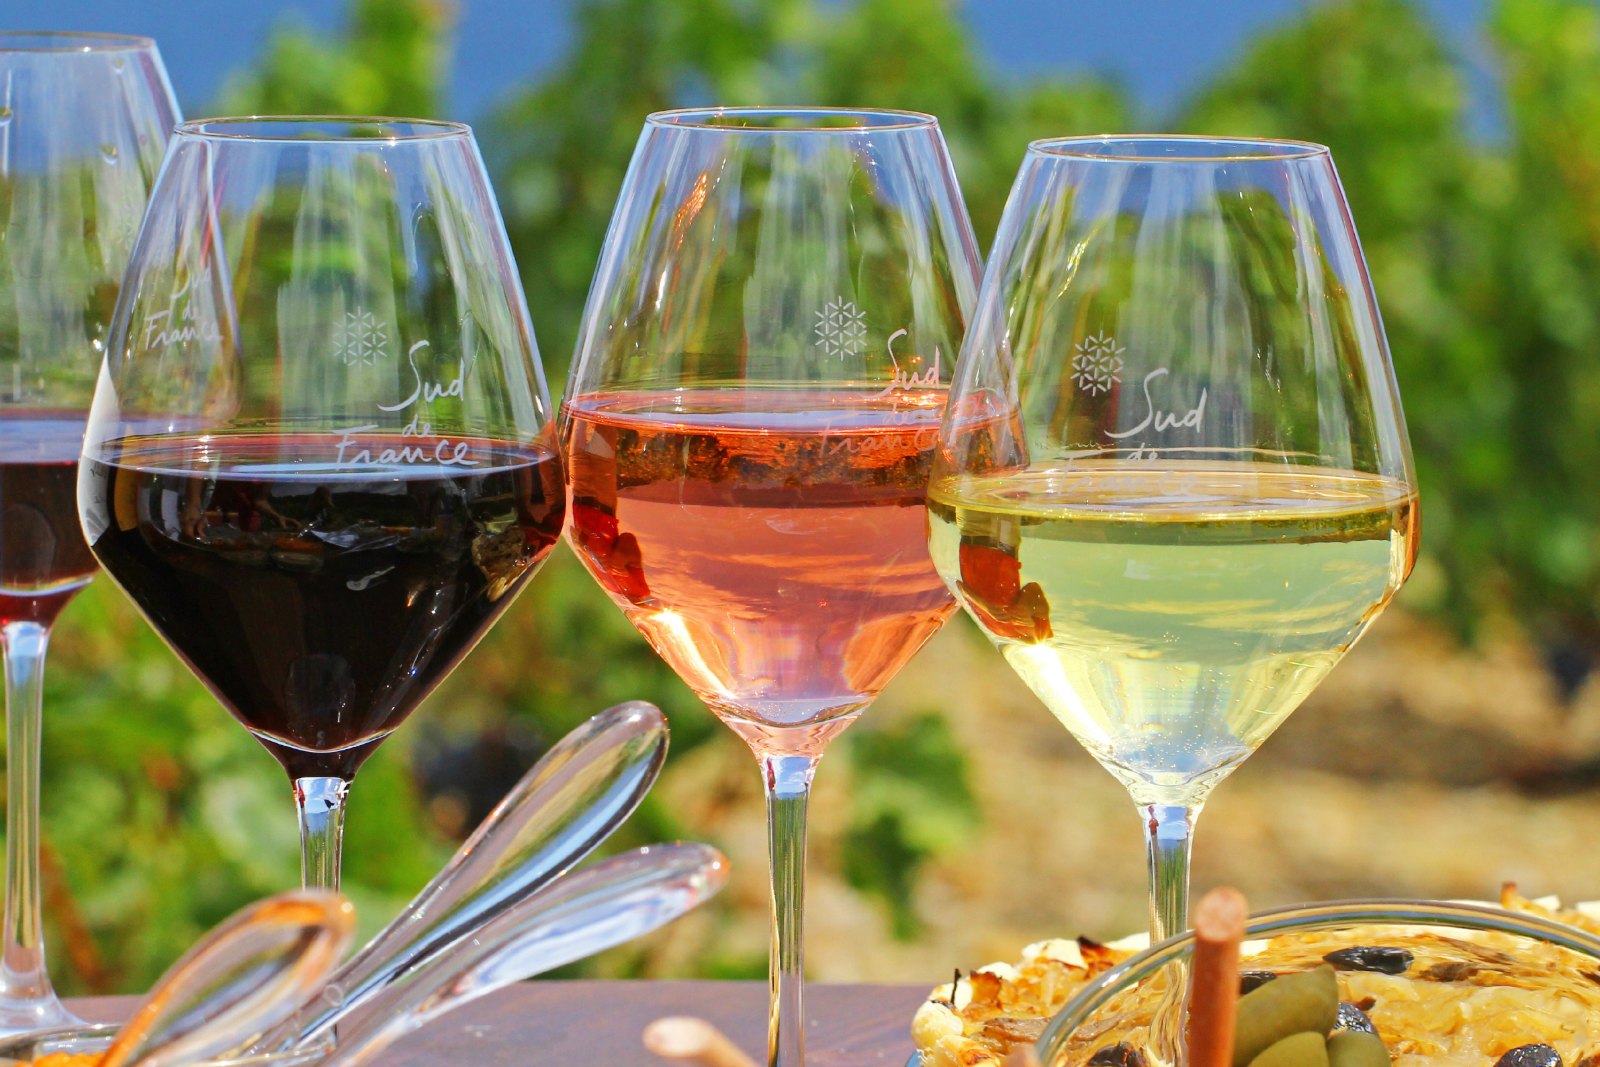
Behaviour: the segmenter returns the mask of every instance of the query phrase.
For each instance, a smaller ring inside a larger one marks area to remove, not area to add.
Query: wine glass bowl
[[[931,392],[891,404],[860,390],[698,390],[645,397],[635,394],[582,397],[567,405],[565,446],[574,489],[572,538],[586,564],[648,640],[719,717],[760,751],[816,754],[868,704],[955,607],[926,559],[922,502],[933,433],[944,396]],[[671,471],[670,487],[651,471]]]
[[[1018,674],[1085,747],[1128,788],[1145,823],[1152,868],[1152,935],[1159,937],[1185,927],[1191,825],[1210,790],[1242,762],[1329,672],[1406,579],[1416,554],[1417,499],[1405,429],[1376,303],[1329,152],[1306,143],[1171,137],[1107,137],[1048,140],[1031,145],[1008,203],[958,369],[930,489],[931,549],[941,574]]]
[[[573,516],[568,538],[587,569],[669,665],[758,756],[768,790],[774,928],[769,1063],[803,1064],[801,935],[805,804],[817,759],[954,610],[926,552],[925,488],[950,371],[976,287],[978,255],[936,120],[916,113],[809,108],[713,108],[660,113],[648,117],[617,204],[584,317],[559,422]]]
[[[53,621],[97,569],[78,523],[75,487],[85,419],[125,267],[177,110],[159,54],[150,39],[115,35],[41,32],[0,32],[0,637],[5,659],[7,723],[7,881],[0,993],[0,1035],[80,1023],[60,1005],[46,973],[40,903],[38,776],[43,668]]]
[[[548,402],[526,309],[494,198],[471,130],[461,124],[407,119],[290,117],[207,120],[180,125],[140,235],[86,437],[80,500],[91,545],[106,570],[217,698],[286,767],[301,810],[307,884],[335,885],[343,792],[364,759],[464,657],[537,569],[560,534],[565,511],[560,462],[547,431]]]

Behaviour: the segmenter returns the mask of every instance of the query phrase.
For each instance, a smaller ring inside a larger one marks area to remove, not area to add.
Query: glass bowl
[[[1250,919],[1239,968],[1281,974],[1314,968],[1333,952],[1342,1001],[1360,1007],[1388,1046],[1395,1067],[1420,1067],[1424,1064],[1495,1067],[1505,1052],[1529,1044],[1553,1045],[1567,1067],[1577,1067],[1600,1052],[1600,936],[1540,915],[1486,905],[1414,900],[1366,900],[1294,906],[1260,913]],[[1038,1041],[1039,1060],[1048,1067],[1084,1067],[1091,1062],[1167,1064],[1150,1039],[1151,1018],[1171,1018],[1158,1010],[1193,950],[1193,934],[1186,933],[1144,950],[1089,981],[1056,1015]],[[1390,951],[1350,953],[1358,948]]]

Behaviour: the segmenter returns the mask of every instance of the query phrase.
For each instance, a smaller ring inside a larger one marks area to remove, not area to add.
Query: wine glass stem
[[[807,806],[818,757],[798,755],[766,755],[761,758],[767,797],[772,915],[772,941],[769,965],[770,998],[769,1005],[768,1067],[802,1067],[804,1061],[803,962],[803,920]]]
[[[338,777],[303,777],[294,780],[294,789],[299,819],[302,853],[302,883],[307,888],[339,889],[340,883],[344,810],[349,783]]]
[[[1200,809],[1196,806],[1140,804],[1139,813],[1145,827],[1149,867],[1150,905],[1149,923],[1152,944],[1187,929],[1190,876],[1190,859],[1193,825]]]
[[[81,1021],[65,1010],[55,994],[46,970],[40,883],[40,810],[39,787],[42,714],[42,677],[51,630],[38,622],[18,621],[0,628],[6,687],[7,742],[6,894],[4,908],[5,938],[0,965],[0,1034],[73,1024]]]

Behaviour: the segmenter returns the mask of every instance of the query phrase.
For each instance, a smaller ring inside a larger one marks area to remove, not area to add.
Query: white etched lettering
[[[1158,433],[1172,429],[1191,429],[1198,432],[1203,424],[1206,401],[1206,390],[1202,389],[1198,404],[1186,411],[1167,411],[1159,408],[1152,392],[1152,384],[1156,379],[1168,376],[1168,368],[1159,368],[1149,372],[1144,378],[1142,390],[1147,410],[1143,418],[1137,425],[1123,431],[1106,431],[1106,436],[1111,439],[1120,440],[1135,436],[1153,427]]]
[[[340,467],[383,466],[418,464],[470,467],[479,465],[481,461],[472,457],[472,443],[437,435],[431,422],[425,420],[418,404],[428,404],[443,398],[459,398],[465,395],[465,379],[469,371],[465,363],[458,364],[456,376],[443,382],[425,377],[417,363],[417,353],[430,345],[427,340],[414,343],[408,351],[413,387],[409,395],[396,404],[376,404],[377,409],[388,414],[411,410],[410,418],[398,433],[398,443],[392,435],[362,441],[360,436],[380,429],[378,424],[368,424],[343,430],[337,446],[337,462]]]
[[[142,349],[147,352],[155,348],[189,343],[201,340],[212,342],[221,340],[222,334],[213,322],[201,322],[197,317],[192,301],[182,301],[192,286],[192,279],[172,294],[166,309],[146,315],[143,326]],[[182,311],[177,311],[181,300]]]
[[[925,370],[919,371],[902,366],[894,351],[894,342],[909,333],[908,329],[902,328],[890,335],[885,345],[892,365],[891,382],[877,393],[876,397],[888,397],[898,392],[940,386],[942,377],[942,353],[939,346],[935,345],[932,365]],[[921,362],[921,356],[910,356],[911,361]]]

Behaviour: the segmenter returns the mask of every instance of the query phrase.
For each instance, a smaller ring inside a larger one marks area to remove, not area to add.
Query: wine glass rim
[[[202,140],[310,144],[344,143],[368,145],[471,137],[470,125],[454,121],[404,117],[333,115],[240,115],[202,118],[181,122],[173,129],[177,137]],[[372,131],[385,131],[380,135]]]
[[[816,106],[739,105],[670,109],[651,113],[645,118],[648,126],[727,133],[780,134],[805,133],[853,133],[938,128],[938,119],[931,114],[901,109]],[[855,122],[824,124],[820,121],[812,124],[780,126],[740,125],[718,121],[725,118],[799,117],[814,116],[836,119],[855,118]]]
[[[1277,138],[1212,136],[1181,134],[1098,134],[1048,138],[1032,141],[1027,148],[1031,154],[1066,157],[1099,162],[1126,162],[1142,164],[1173,163],[1277,162],[1330,157],[1328,146],[1310,141]],[[1163,155],[1139,150],[1157,145],[1170,145],[1175,150]]]
[[[156,44],[151,37],[96,32],[45,30],[0,30],[0,52],[23,53],[31,52],[46,53],[86,53],[153,50]]]

